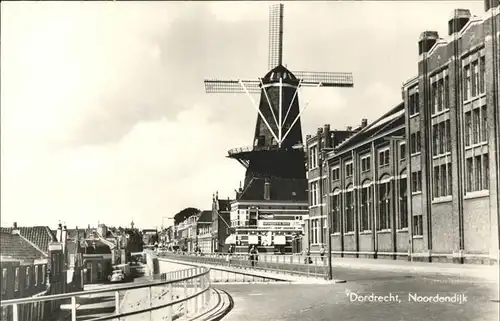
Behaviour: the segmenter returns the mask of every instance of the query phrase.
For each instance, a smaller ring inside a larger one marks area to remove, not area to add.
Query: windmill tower
[[[353,87],[353,78],[351,73],[290,71],[282,65],[283,51],[283,4],[270,6],[269,21],[269,72],[263,77],[256,80],[204,80],[206,93],[245,93],[250,98],[252,105],[258,113],[252,147],[238,148],[229,151],[227,156],[238,160],[246,169],[245,182],[242,190],[245,191],[258,182],[264,185],[272,181],[281,181],[277,189],[283,190],[285,182],[300,181],[299,186],[293,183],[308,200],[305,192],[307,188],[306,173],[300,117],[307,106],[299,108],[299,101],[298,92],[301,87]],[[282,199],[277,195],[266,195],[265,191],[258,197],[250,197],[250,199]],[[260,101],[258,106],[251,95],[260,93]],[[289,193],[295,193],[300,192],[295,190]]]

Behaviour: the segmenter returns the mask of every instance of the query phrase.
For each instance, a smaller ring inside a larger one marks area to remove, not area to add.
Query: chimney
[[[62,237],[63,249],[63,253],[66,252],[67,238],[67,229],[66,225],[64,225],[62,231]]]
[[[421,33],[420,38],[418,43],[419,51],[419,55],[421,55],[428,52],[437,41],[439,37],[439,35],[437,31],[425,31]]]
[[[489,11],[492,8],[496,7],[500,5],[500,1],[498,0],[485,0],[484,3],[485,8],[485,12]]]
[[[62,225],[60,222],[58,225],[57,233],[56,231],[56,236],[57,242],[62,242]]]
[[[329,124],[325,124],[324,127],[324,131],[323,129],[324,135],[324,147],[327,148],[331,148],[331,141],[330,130],[330,126]]]
[[[368,120],[366,119],[362,119],[361,122],[361,128],[365,128],[368,124]]]
[[[470,20],[471,16],[470,10],[466,9],[455,9],[449,21],[448,22],[448,34],[451,35],[460,32],[467,23]]]
[[[269,179],[266,179],[264,185],[264,199],[266,200],[270,200],[270,184],[271,186]]]
[[[352,131],[352,126],[347,126],[346,129],[346,131]]]

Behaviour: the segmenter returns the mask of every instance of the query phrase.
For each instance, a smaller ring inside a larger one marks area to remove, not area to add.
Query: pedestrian
[[[310,250],[311,249],[307,248],[306,253],[306,264],[312,264],[312,260]]]
[[[324,262],[325,249],[323,245],[320,250],[320,257],[322,262]]]

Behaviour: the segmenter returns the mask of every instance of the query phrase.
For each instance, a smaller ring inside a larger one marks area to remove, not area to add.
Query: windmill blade
[[[311,86],[316,86],[319,84],[323,87],[352,87],[354,86],[352,73],[344,72],[316,72],[298,71],[293,73],[297,79],[302,79],[302,86],[310,87]]]
[[[282,64],[283,44],[283,20],[284,8],[283,4],[279,4],[275,5],[271,5],[269,11],[269,49],[268,64],[269,70],[277,66]]]
[[[245,89],[241,86],[240,81],[236,80],[204,80],[205,88],[206,93],[245,93]],[[261,93],[260,82],[256,80],[242,80],[241,82],[243,83],[246,89],[250,93]]]

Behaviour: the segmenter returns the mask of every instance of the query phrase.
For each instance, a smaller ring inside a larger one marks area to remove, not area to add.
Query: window
[[[443,81],[442,79],[437,82],[437,112],[441,112],[443,109],[444,91]]]
[[[354,227],[355,223],[354,216],[354,208],[353,191],[348,191],[350,192],[346,192],[345,197],[346,203],[345,210],[346,208],[345,214],[346,212],[346,232],[354,232]]]
[[[435,166],[433,169],[433,192],[434,198],[436,198],[440,196],[439,193],[440,180],[440,176],[439,174],[440,170],[439,166]]]
[[[39,276],[39,266],[37,265],[35,265],[34,272],[34,286],[38,286]]]
[[[30,288],[30,285],[31,267],[27,267],[25,271],[25,288],[28,289]]]
[[[370,231],[371,229],[371,201],[373,193],[372,194],[372,189],[371,185],[366,187],[361,188],[361,205],[360,203],[361,211],[361,215],[360,230],[363,231]]]
[[[481,142],[485,142],[488,141],[488,127],[487,118],[488,120],[487,113],[487,106],[485,105],[481,107],[481,123],[480,121],[481,135],[480,140]]]
[[[489,175],[489,154],[483,154],[472,157],[466,158],[466,175],[467,181],[466,188],[466,192],[471,192],[485,190],[489,189],[489,181],[488,183]]]
[[[400,161],[404,161],[406,157],[406,143],[404,142],[400,144],[399,149],[400,147],[399,153]]]
[[[390,228],[390,218],[391,198],[391,194],[390,181],[385,183],[380,183],[379,186],[379,230],[384,230]]]
[[[413,217],[413,235],[416,236],[423,236],[423,216],[421,215],[416,215],[414,216]]]
[[[479,60],[479,92],[482,93],[480,94],[485,93],[485,58],[483,55]]]
[[[2,271],[2,288],[1,293],[4,294],[6,293],[7,289],[7,284],[8,272],[6,268],[3,268]]]
[[[361,162],[362,172],[365,172],[370,171],[371,167],[371,158],[370,156],[366,156],[362,158],[361,157]]]
[[[464,69],[464,79],[463,94],[464,100],[468,100],[470,98],[471,94],[470,95],[471,85],[471,74],[470,65],[466,65]]]
[[[409,96],[409,104],[410,116],[412,116],[419,113],[419,93],[417,92]]]
[[[433,153],[433,157],[434,156],[438,155],[439,135],[439,129],[438,124],[434,124],[432,127],[432,133],[433,141],[432,139],[433,145],[432,149]]]
[[[417,133],[412,133],[410,136],[410,151],[412,155],[419,153],[420,153],[421,148],[420,131],[415,132]]]
[[[345,164],[345,173],[346,171],[345,176],[346,178],[354,176],[353,175],[353,165],[352,161]]]
[[[389,149],[385,149],[385,150],[379,152],[379,166],[381,167],[390,165],[389,164],[390,157],[389,153]]]
[[[46,282],[46,267],[44,264],[41,269],[42,271],[42,275],[41,280],[42,284],[45,284]]]
[[[14,289],[14,291],[19,291],[19,268],[16,268],[15,271]]]
[[[309,149],[309,161],[310,165],[309,168],[312,169],[316,168],[318,165],[318,147],[316,144],[315,146],[311,146]]]
[[[313,219],[311,220],[312,228],[312,243],[315,244],[319,243],[319,220],[317,219]]]
[[[464,134],[465,146],[470,146],[471,144],[471,133],[472,129],[471,112],[467,112],[465,113],[464,122]]]
[[[412,193],[421,192],[422,188],[422,182],[421,171],[415,171],[417,172],[412,172],[411,176],[412,182],[411,180]]]
[[[407,199],[407,180],[406,178],[402,178],[399,182],[399,212],[398,229],[401,229],[408,228],[408,220]]]
[[[439,133],[438,131],[439,137],[439,153],[441,154],[445,153],[445,146],[446,148],[445,139],[445,124],[446,123],[442,122],[440,123],[439,124]]]
[[[331,225],[333,234],[334,233],[338,233],[341,231],[340,226],[341,221],[340,200],[340,194],[336,194],[331,197],[331,205],[332,217],[331,215],[332,220]]]
[[[431,86],[431,98],[432,114],[435,114],[437,111],[438,98],[437,100],[438,93],[437,82],[433,82]]]
[[[315,182],[311,183],[310,184],[310,205],[313,206],[318,205],[319,199],[318,195],[319,191],[318,181]]]
[[[481,109],[477,108],[473,110],[473,117],[472,121],[473,123],[472,130],[473,144],[475,144],[479,143],[480,125],[480,110]]]
[[[472,63],[472,73],[471,92],[471,96],[472,98],[477,96],[479,92],[478,88],[479,82],[479,70],[478,61],[476,61]]]
[[[338,167],[334,167],[332,170],[332,181],[336,181],[340,179],[340,168]]]

